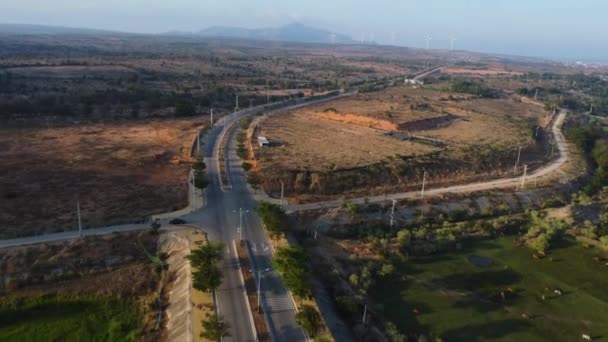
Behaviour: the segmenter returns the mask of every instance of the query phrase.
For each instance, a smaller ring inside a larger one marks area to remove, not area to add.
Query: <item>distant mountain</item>
[[[347,44],[356,42],[350,37],[343,34],[339,34],[329,31],[312,27],[299,23],[294,23],[276,28],[246,29],[245,28],[222,26],[214,26],[198,32],[198,35],[209,37],[240,38],[245,39],[271,40],[280,41],[305,42],[310,43],[326,43]]]
[[[20,24],[4,24],[0,23],[0,33],[7,34],[23,34],[38,35],[51,34],[55,35],[68,34],[115,34],[120,32],[104,30],[82,28],[78,28],[55,26],[40,25]]]

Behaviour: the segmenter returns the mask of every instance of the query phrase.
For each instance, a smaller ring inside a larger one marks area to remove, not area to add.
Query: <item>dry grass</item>
[[[288,114],[272,116],[261,122],[258,134],[285,142],[284,146],[258,150],[257,154],[263,169],[327,171],[335,169],[348,169],[377,163],[391,156],[415,156],[445,149],[448,157],[465,158],[463,151],[472,146],[490,145],[500,148],[510,148],[531,143],[530,123],[543,123],[547,116],[543,109],[533,104],[524,103],[510,99],[479,99],[460,94],[454,94],[428,89],[405,87],[397,87],[380,92],[363,94],[301,109]],[[446,126],[431,126],[413,131],[415,135],[439,139],[447,145],[442,148],[416,142],[402,141],[385,136],[384,132],[398,130],[401,125],[423,119],[432,119],[442,117],[449,113],[460,117]]]
[[[84,226],[95,226],[119,223],[132,222],[150,214],[176,209],[187,204],[186,178],[189,166],[187,162],[190,144],[195,133],[202,123],[193,119],[176,119],[172,120],[154,120],[105,124],[86,124],[68,127],[45,129],[2,129],[0,136],[0,164],[3,172],[0,176],[0,194],[3,199],[0,209],[0,236],[9,237],[20,235],[74,229],[76,225],[75,210],[76,197],[80,199]]]
[[[385,136],[382,132],[372,128],[346,124],[336,121],[319,118],[303,111],[268,118],[262,125],[260,134],[273,139],[285,141],[286,145],[280,147],[263,149],[256,153],[263,167],[287,169],[292,170],[325,170],[353,168],[362,165],[378,162],[389,156],[399,155],[411,155],[430,152],[437,148],[405,141],[401,141]]]

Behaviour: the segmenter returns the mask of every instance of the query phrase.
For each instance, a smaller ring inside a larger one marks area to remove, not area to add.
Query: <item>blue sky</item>
[[[182,30],[193,31],[214,25],[228,25],[250,27],[276,26],[294,21],[298,21],[348,34],[356,39],[373,37],[378,42],[391,44],[394,31],[395,44],[421,47],[425,45],[424,35],[432,35],[431,48],[445,48],[449,46],[448,36],[455,35],[457,48],[479,51],[548,57],[560,59],[608,62],[608,26],[605,21],[608,14],[608,1],[600,0],[378,0],[371,1],[351,0],[179,0],[1,0],[0,5],[0,22],[42,24],[109,29],[148,33]]]

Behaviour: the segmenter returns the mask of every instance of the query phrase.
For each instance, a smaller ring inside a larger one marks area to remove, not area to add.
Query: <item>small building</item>
[[[420,80],[416,79],[405,79],[404,82],[405,84],[414,85],[424,85],[424,82]]]
[[[270,142],[269,141],[266,137],[262,136],[258,136],[258,143],[260,147],[268,147],[270,146]]]

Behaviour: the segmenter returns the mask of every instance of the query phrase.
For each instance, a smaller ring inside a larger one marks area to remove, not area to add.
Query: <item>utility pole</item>
[[[195,178],[196,178],[194,169],[189,172],[191,173],[192,187],[192,195],[193,207],[193,211],[197,210],[196,209],[196,188],[195,184],[196,184]]]
[[[79,236],[81,238],[83,238],[82,224],[81,219],[80,207],[79,200],[77,200],[77,218],[78,222]]]
[[[197,134],[197,150],[200,155],[201,146],[200,145],[200,131],[198,131]]]
[[[535,93],[534,100],[537,100],[538,94],[538,88],[536,88]]]
[[[261,270],[258,270],[258,284],[257,288],[258,306],[258,313],[261,313]]]
[[[521,183],[521,189],[524,190],[525,188],[525,184],[527,172],[527,165],[524,165],[524,170]]]
[[[425,171],[424,170],[423,179],[421,191],[421,198],[425,197],[424,196],[425,186],[426,182],[427,172]]]
[[[392,207],[390,217],[390,227],[393,227],[394,221],[394,215],[395,207],[397,200],[393,199],[392,202]]]
[[[239,213],[239,225],[238,229],[239,233],[239,240],[242,240],[243,224],[243,214],[249,212],[248,210],[244,210],[241,208],[240,207],[238,211]],[[236,211],[237,210],[233,211],[236,212]]]
[[[284,183],[281,179],[280,184],[281,182],[281,198],[280,196],[281,200],[281,209],[284,205]]]
[[[266,93],[267,105],[269,102],[269,97],[270,99],[269,90],[269,83],[267,79],[266,80]]]
[[[590,108],[589,114],[592,114],[593,112],[593,103],[592,105],[591,103]]]
[[[236,102],[235,111],[238,111],[239,107],[239,96],[237,93],[236,98]]]
[[[362,322],[365,326],[366,321],[367,309],[367,305],[366,303],[364,310],[362,321]]]
[[[518,154],[516,162],[514,168],[514,174],[518,173],[517,172],[517,168],[519,164],[520,160],[521,152],[521,145],[518,149]]]
[[[213,126],[213,108],[211,108],[210,111],[210,125]]]

